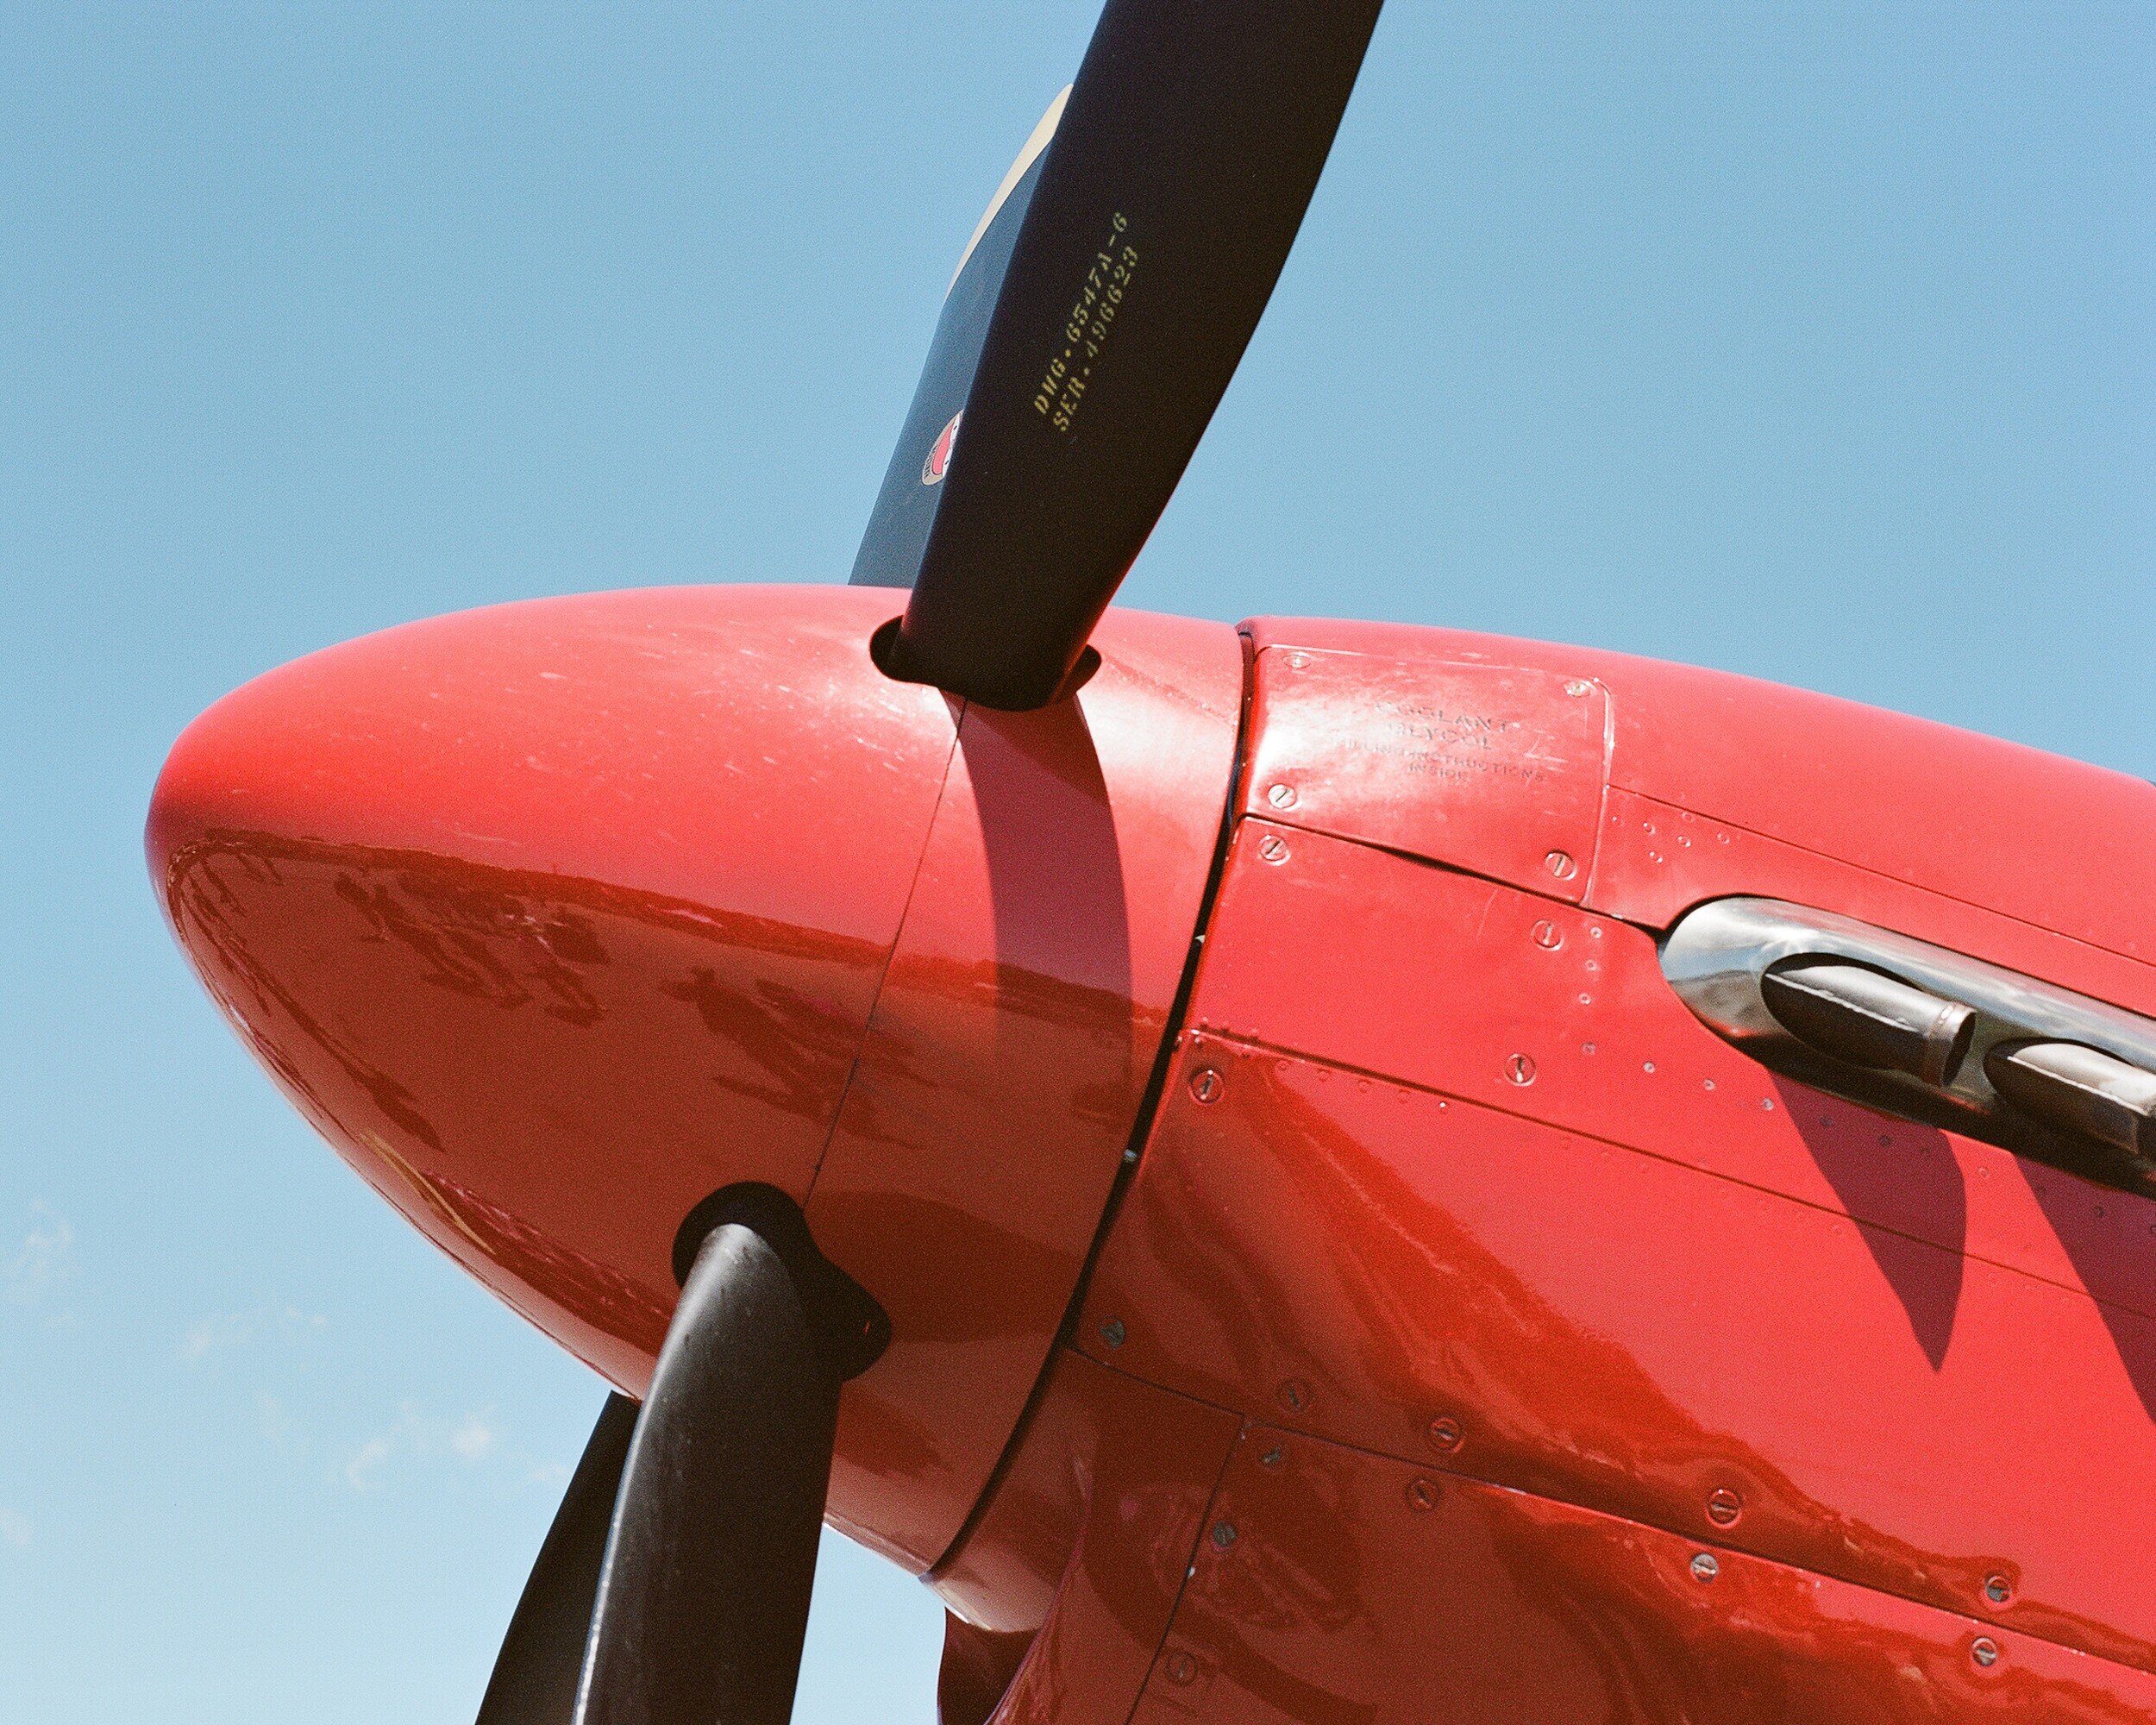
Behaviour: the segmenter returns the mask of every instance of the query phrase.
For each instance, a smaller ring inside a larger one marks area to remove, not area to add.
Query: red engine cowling
[[[1271,621],[1248,625],[1256,669],[1238,823],[1161,1116],[1087,1290],[1075,1345],[1098,1364],[1242,1422],[1205,1451],[1225,1467],[1139,1688],[1142,1718],[1721,1718],[2148,1717],[2156,1684],[2156,1209],[2132,1164],[2105,1184],[1999,1147],[1942,1096],[1934,1119],[1852,1102],[1722,1036],[1671,986],[1659,947],[1689,909],[1739,895],[1821,911],[2064,1000],[2130,1053],[2156,1009],[2156,787],[2006,744],[1821,697],[1598,652],[1401,628]]]
[[[1107,617],[1100,674],[1069,704],[1014,718],[886,680],[867,652],[893,601],[873,589],[727,588],[543,601],[411,626],[317,656],[249,685],[190,728],[161,778],[147,842],[175,932],[241,1035],[340,1153],[478,1278],[627,1390],[642,1387],[674,1302],[673,1237],[699,1199],[744,1178],[779,1186],[893,1320],[889,1353],[843,1393],[832,1520],[928,1578],[952,1606],[946,1718],[1502,1719],[2149,1718],[2156,1696],[2156,1220],[2131,1084],[2055,1111],[1989,1063],[2044,1038],[2137,1072],[2156,1012],[2156,788],[2022,750],[1823,698],[1602,653],[1389,626]],[[1774,1023],[1766,971],[1826,953],[1937,1002],[1952,1034],[1906,1071],[1838,1063],[1832,1033]],[[1729,928],[1781,930],[1746,961]]]

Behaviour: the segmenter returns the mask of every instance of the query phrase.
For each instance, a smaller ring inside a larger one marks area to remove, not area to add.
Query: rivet
[[[1463,1431],[1459,1421],[1449,1415],[1434,1418],[1426,1427],[1426,1436],[1432,1446],[1441,1452],[1449,1454],[1459,1451],[1463,1440]]]
[[[1545,854],[1545,865],[1549,873],[1558,880],[1570,880],[1578,872],[1576,863],[1570,854],[1561,850],[1553,850]]]
[[[1300,1379],[1290,1378],[1281,1384],[1276,1393],[1276,1398],[1282,1406],[1291,1412],[1300,1413],[1309,1404],[1310,1396],[1308,1386]]]
[[[1544,919],[1535,922],[1531,932],[1531,937],[1536,945],[1547,950],[1557,950],[1564,942],[1562,932],[1551,920]]]
[[[1260,840],[1257,849],[1261,858],[1267,862],[1277,864],[1286,861],[1289,854],[1288,845],[1284,838],[1276,834],[1269,834]]]
[[[1656,1070],[1655,1063],[1651,1061],[1643,1062],[1643,1071],[1647,1074],[1652,1075]]]
[[[1564,686],[1565,693],[1573,698],[1583,698],[1591,692],[1591,684],[1583,680],[1575,679],[1567,681]]]
[[[1224,1081],[1218,1070],[1210,1067],[1202,1067],[1194,1073],[1188,1082],[1188,1090],[1193,1098],[1200,1104],[1208,1105],[1218,1100],[1224,1088]]]
[[[1689,1571],[1695,1579],[1702,1584],[1712,1583],[1719,1574],[1719,1563],[1714,1553],[1702,1551],[1695,1554],[1689,1561]]]
[[[1706,1512],[1708,1519],[1718,1527],[1727,1527],[1734,1525],[1740,1518],[1743,1508],[1741,1497],[1733,1490],[1725,1487],[1714,1489],[1707,1501]]]
[[[1293,806],[1297,800],[1297,793],[1293,786],[1284,783],[1275,783],[1269,787],[1267,793],[1267,800],[1275,809],[1285,809]]]
[[[1986,1597],[1993,1603],[2003,1604],[2010,1600],[2013,1590],[2008,1578],[2003,1574],[1994,1574],[1987,1578],[1984,1589]]]
[[[1169,1653],[1163,1662],[1163,1670],[1169,1681],[1179,1685],[1189,1684],[1196,1676],[1196,1665],[1192,1656],[1187,1653],[1177,1651]]]
[[[1435,1482],[1420,1475],[1409,1482],[1405,1491],[1406,1501],[1411,1511],[1426,1513],[1435,1509],[1438,1500],[1438,1489]]]
[[[1275,1445],[1266,1451],[1260,1458],[1260,1465],[1269,1470],[1276,1469],[1282,1465],[1285,1459],[1284,1447]]]
[[[1979,1667],[1989,1668],[1996,1663],[2000,1656],[2000,1651],[1996,1643],[1990,1638],[1979,1636],[1971,1644],[1971,1652],[1972,1659]]]
[[[1120,1348],[1126,1339],[1127,1331],[1120,1319],[1111,1316],[1100,1326],[1099,1333],[1104,1343],[1111,1349]]]
[[[1515,1053],[1508,1057],[1506,1064],[1506,1076],[1514,1085],[1526,1086],[1532,1083],[1536,1075],[1536,1063],[1531,1057],[1524,1053]]]
[[[1225,1551],[1235,1543],[1238,1536],[1237,1528],[1232,1522],[1221,1521],[1214,1525],[1211,1531],[1210,1539],[1216,1549]]]

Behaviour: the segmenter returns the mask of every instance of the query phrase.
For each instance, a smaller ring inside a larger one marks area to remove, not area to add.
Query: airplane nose
[[[918,1570],[941,1556],[983,1489],[1056,1341],[1156,1072],[1219,837],[1234,757],[1244,666],[1237,635],[1223,626],[1111,612],[1094,637],[1104,662],[1078,697],[1032,714],[995,713],[879,671],[868,643],[895,604],[885,589],[747,586],[664,589],[517,604],[405,626],[318,653],[258,679],[208,710],[178,740],[156,788],[147,834],[149,866],[177,938],[241,1037],[307,1118],[362,1177],[492,1291],[630,1395],[642,1396],[678,1299],[676,1237],[707,1198],[744,1182],[775,1187],[799,1206],[819,1249],[881,1304],[891,1346],[842,1396],[828,1515],[848,1531]]]
[[[691,1207],[726,1183],[760,1180],[805,1201],[864,1032],[956,743],[956,702],[877,674],[864,646],[890,599],[840,589],[672,589],[518,604],[405,626],[320,652],[257,679],[209,709],[179,738],[156,786],[147,835],[149,865],[174,932],[227,1017],[297,1106],[359,1173],[473,1275],[618,1384],[642,1385],[674,1302],[671,1234]]]

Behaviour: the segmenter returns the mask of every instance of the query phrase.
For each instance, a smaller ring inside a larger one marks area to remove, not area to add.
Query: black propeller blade
[[[971,329],[977,313],[949,304],[924,382],[856,568],[855,582],[913,586],[899,629],[877,643],[886,670],[1000,707],[1025,710],[1052,700],[1069,681],[1090,632],[1168,501],[1262,314],[1315,186],[1377,16],[1382,0],[1109,0],[1019,215],[1007,198],[994,221],[1014,220],[1013,244],[974,363],[952,320]],[[935,449],[961,359],[970,373],[953,448]],[[926,530],[917,553],[900,524]]]
[[[486,1725],[784,1725],[791,1712],[809,1609],[842,1382],[871,1364],[887,1340],[887,1322],[872,1300],[818,1253],[798,1209],[779,1192],[755,1187],[723,1194],[690,1219],[676,1250],[683,1290],[632,1435],[611,1401],[513,1621],[479,1719]],[[601,1564],[595,1561],[591,1505],[611,1473],[618,1475]],[[574,1709],[562,1709],[563,1672],[567,1672]]]
[[[637,1416],[637,1403],[614,1393],[609,1396],[569,1484],[513,1615],[479,1710],[476,1725],[572,1725],[587,1634],[618,1487]]]

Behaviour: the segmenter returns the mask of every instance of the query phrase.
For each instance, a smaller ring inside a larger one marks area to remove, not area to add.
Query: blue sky
[[[246,677],[312,648],[407,618],[523,595],[659,582],[844,580],[958,250],[1012,153],[1077,60],[1094,11],[1087,1],[615,8],[15,4],[0,15],[0,879],[9,907],[0,1040],[0,1714],[56,1722],[468,1722],[523,1576],[601,1397],[598,1384],[435,1256],[307,1133],[228,1035],[164,937],[140,861],[140,820],[161,754],[195,712]],[[1224,618],[1282,611],[1399,618],[1603,644],[1802,683],[2156,776],[2156,14],[2142,4],[1747,7],[1393,3],[1294,258],[1210,436],[1125,592],[1132,603]],[[894,1569],[828,1547],[799,1717],[930,1719],[938,1612]]]

